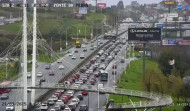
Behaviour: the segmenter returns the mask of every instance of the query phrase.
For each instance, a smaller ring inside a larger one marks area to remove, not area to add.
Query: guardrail
[[[96,92],[112,94],[127,96],[142,98],[148,99],[146,100],[148,101],[144,101],[129,103],[119,103],[110,105],[107,110],[113,110],[115,111],[121,109],[133,109],[148,108],[159,107],[168,106],[174,103],[171,97],[167,95],[163,94],[149,92],[143,91],[139,91],[133,90],[123,89],[112,87],[106,87],[100,88],[99,89],[97,85],[89,87],[86,85],[79,86],[78,88],[72,87],[69,88],[65,86],[61,83],[57,83],[53,84],[45,84],[44,86],[40,87],[41,86],[35,87],[28,87],[31,89],[59,89],[81,91]],[[14,88],[23,88],[23,84],[20,84],[22,85],[15,87],[17,86],[11,87]]]

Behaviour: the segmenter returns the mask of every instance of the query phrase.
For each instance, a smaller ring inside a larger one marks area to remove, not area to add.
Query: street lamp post
[[[67,48],[68,43],[67,40],[67,33],[68,27],[66,30],[66,50]]]
[[[85,42],[87,42],[86,35],[86,24],[85,27]]]
[[[53,49],[52,44],[52,36],[51,39],[51,49]],[[52,51],[51,53],[51,62],[52,60]]]
[[[98,84],[98,111],[99,109],[99,80],[97,78]]]
[[[77,27],[77,41],[78,39],[78,25]]]

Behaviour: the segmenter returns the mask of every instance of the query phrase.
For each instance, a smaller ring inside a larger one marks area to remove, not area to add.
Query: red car
[[[52,71],[48,74],[51,75],[55,75],[55,73],[56,72]]]
[[[72,75],[71,78],[76,79],[77,79],[77,76],[76,75]]]
[[[68,81],[69,81],[71,85],[73,83],[73,81],[69,79]]]
[[[95,62],[94,58],[93,60],[92,58],[90,61],[91,64],[94,64]]]
[[[61,91],[58,90],[54,93],[58,93],[62,94]]]
[[[112,67],[112,69],[117,69],[117,65],[115,63]]]
[[[69,101],[65,98],[62,99],[62,100],[64,103],[65,104]]]
[[[95,81],[91,81],[93,80],[89,81],[89,82],[91,85],[95,85]]]
[[[68,94],[64,95],[67,96],[67,97],[70,101],[71,97],[69,94]]]
[[[61,97],[61,94],[59,93],[55,93],[54,95],[59,98]]]
[[[99,77],[101,75],[98,73],[94,73],[94,77]]]
[[[68,96],[64,96],[60,99],[64,100],[69,101],[69,100]]]
[[[77,78],[80,78],[80,74],[78,73],[75,74]]]
[[[88,92],[86,91],[82,91],[81,94],[84,95],[88,95]]]

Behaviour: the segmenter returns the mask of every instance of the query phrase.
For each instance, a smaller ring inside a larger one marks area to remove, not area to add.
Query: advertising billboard
[[[162,23],[156,23],[155,26],[156,28],[160,28],[163,29],[164,28],[164,24]]]
[[[168,40],[168,45],[176,45],[176,40]]]
[[[165,5],[175,5],[177,3],[174,1],[165,1]]]
[[[190,40],[178,40],[177,43],[179,45],[190,45]]]
[[[106,3],[98,3],[98,8],[106,8]]]
[[[159,28],[129,28],[128,31],[128,41],[131,42],[143,43],[146,42],[161,42],[161,29]]]
[[[80,7],[79,10],[79,14],[87,14],[87,8],[85,7]]]

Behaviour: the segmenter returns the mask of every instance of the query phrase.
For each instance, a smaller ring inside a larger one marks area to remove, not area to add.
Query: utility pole
[[[77,41],[78,39],[78,25],[77,27]]]
[[[118,35],[118,14],[116,17],[116,35]]]
[[[37,15],[36,11],[37,13],[37,8],[35,7],[32,9],[34,10],[33,13],[33,48],[32,63],[32,87],[36,87],[35,86],[36,81],[35,83],[36,79],[36,49],[37,35],[37,30],[36,32],[37,28],[36,29],[37,25],[37,17],[36,13]],[[31,96],[31,103],[34,107],[35,103],[35,89],[32,89]],[[36,0],[34,0],[34,4],[36,4]]]
[[[146,43],[143,43],[143,73],[145,73],[145,47]]]
[[[87,42],[86,35],[86,24],[85,27],[85,42]]]
[[[6,79],[6,81],[8,76],[7,67],[7,61],[9,60],[6,60]],[[7,53],[6,55],[6,59],[7,59]]]
[[[22,73],[23,75],[23,84],[24,88],[23,93],[23,103],[26,103],[27,104],[27,7],[25,6],[26,2],[26,0],[23,0],[23,39],[22,37],[23,45],[23,65],[22,63],[23,67],[23,71],[22,69],[23,73]],[[23,107],[24,110],[27,110],[27,105],[25,105]]]
[[[52,42],[52,36],[51,39],[51,48],[53,51]],[[52,60],[52,51],[51,53],[51,62]]]
[[[97,11],[97,0],[96,1],[96,13]]]
[[[66,30],[66,49],[68,44],[67,41],[67,33],[68,27]]]

